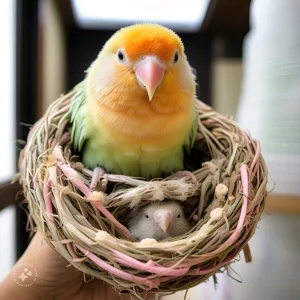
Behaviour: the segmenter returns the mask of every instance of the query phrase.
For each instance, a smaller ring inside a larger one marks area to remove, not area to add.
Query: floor
[[[252,264],[246,264],[242,255],[241,260],[233,265],[233,268],[238,274],[231,273],[234,277],[242,279],[243,283],[237,282],[224,274],[218,276],[218,286],[216,291],[212,280],[202,284],[190,290],[187,295],[186,300],[281,300],[300,300],[300,215],[291,215],[275,214],[269,215],[265,213],[254,236],[250,242],[250,246],[253,260]],[[163,297],[164,300],[179,300],[184,299],[185,292],[180,292],[174,295]]]

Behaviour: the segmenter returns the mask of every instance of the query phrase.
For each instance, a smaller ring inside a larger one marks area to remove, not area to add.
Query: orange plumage
[[[116,53],[120,46],[124,47],[125,50],[129,58],[134,61],[138,59],[142,55],[154,54],[156,55],[165,61],[171,61],[176,48],[182,56],[184,49],[182,42],[179,37],[172,31],[161,26],[150,24],[141,24],[139,25],[130,26],[122,29],[113,35],[111,39],[106,43],[107,51],[113,52],[111,53]]]
[[[183,168],[183,146],[191,147],[197,126],[197,121],[193,103],[195,96],[195,79],[184,53],[184,48],[180,39],[174,32],[162,26],[151,24],[140,24],[124,28],[114,34],[106,44],[89,70],[85,85],[87,102],[84,114],[84,134],[88,139],[87,144],[83,152],[83,160],[86,165],[93,167],[100,165],[110,171],[135,176],[154,177]]]

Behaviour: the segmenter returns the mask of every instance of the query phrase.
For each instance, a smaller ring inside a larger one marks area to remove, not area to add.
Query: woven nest
[[[195,102],[199,117],[199,124],[196,140],[191,157],[187,159],[186,170],[191,171],[193,175],[180,178],[171,177],[149,181],[113,174],[98,175],[98,170],[85,169],[78,156],[71,154],[69,111],[74,91],[54,101],[43,117],[31,129],[26,146],[22,151],[19,164],[20,169],[19,178],[29,205],[31,225],[38,228],[43,234],[45,240],[73,265],[87,275],[104,280],[121,291],[129,291],[134,298],[143,299],[150,293],[166,294],[190,288],[225,270],[243,249],[247,261],[251,260],[250,252],[247,243],[254,233],[264,207],[267,179],[267,168],[261,155],[259,143],[254,140],[233,121],[217,113],[200,101]],[[135,241],[124,225],[119,222],[121,216],[129,209],[153,201],[160,201],[166,199],[183,201],[192,208],[190,218],[194,226],[192,230],[182,236],[166,241],[158,242],[152,239],[146,239],[139,242]],[[128,185],[128,189],[105,191],[106,182],[113,184],[120,183]]]

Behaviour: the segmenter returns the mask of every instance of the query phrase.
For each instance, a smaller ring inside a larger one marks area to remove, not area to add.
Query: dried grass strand
[[[233,121],[222,116],[200,101],[195,101],[199,124],[194,147],[212,159],[203,163],[201,168],[193,171],[196,182],[191,178],[187,177],[177,179],[173,177],[149,181],[116,174],[102,174],[98,168],[94,171],[86,169],[79,160],[70,150],[70,138],[68,112],[74,92],[73,91],[54,102],[40,120],[32,127],[25,147],[21,153],[19,163],[20,172],[16,178],[22,183],[28,203],[30,214],[30,224],[34,224],[42,233],[46,241],[73,265],[84,273],[105,281],[122,291],[127,290],[137,299],[144,299],[149,293],[170,294],[183,289],[187,289],[205,281],[231,264],[243,249],[247,262],[252,260],[248,242],[255,232],[256,227],[264,208],[267,180],[267,168],[261,155],[259,143],[254,140]],[[193,199],[197,202],[190,219],[196,221],[193,230],[181,236],[167,241],[157,242],[149,238],[137,243],[126,228],[118,221],[117,216],[124,208],[132,208],[148,201],[161,201],[165,199],[171,199],[184,202]],[[105,189],[107,183],[125,184],[126,188],[107,193]],[[200,161],[202,157],[193,157]]]

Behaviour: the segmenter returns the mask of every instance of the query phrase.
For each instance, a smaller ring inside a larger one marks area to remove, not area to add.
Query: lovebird
[[[183,234],[187,232],[193,227],[185,215],[182,204],[177,201],[171,200],[165,200],[161,202],[159,200],[149,204],[144,207],[136,209],[137,211],[132,212],[132,216],[128,224],[128,229],[135,238],[139,241],[146,238],[152,238],[159,241],[175,237]]]
[[[189,152],[193,146],[198,125],[198,119],[194,103],[196,88],[195,76],[184,52],[184,47],[180,38],[174,32],[167,28],[156,24],[137,24],[120,29],[107,41],[96,59],[91,65],[84,80],[75,87],[76,93],[73,97],[70,110],[72,147],[74,151],[81,154],[83,164],[90,169],[101,167],[107,172],[148,179],[156,178],[182,170],[184,166],[184,154]]]

